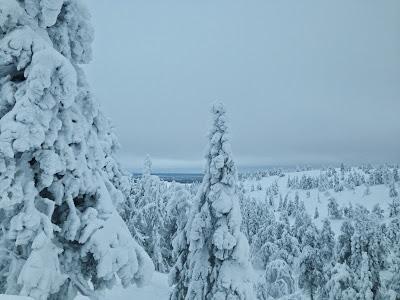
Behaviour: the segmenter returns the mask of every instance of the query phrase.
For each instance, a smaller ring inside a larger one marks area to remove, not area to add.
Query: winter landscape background
[[[282,300],[321,299],[400,300],[400,123],[398,119],[400,111],[400,2],[364,0],[323,2],[305,0],[294,3],[283,1],[182,1],[156,2],[88,0],[0,0],[0,299],[69,300],[133,299],[212,300]]]
[[[133,1],[122,0],[110,7],[107,0],[87,0],[96,32],[93,47],[93,59],[87,68],[89,80],[98,100],[115,127],[121,146],[119,160],[127,167],[139,173],[146,154],[151,154],[156,172],[202,172],[204,148],[207,142],[204,129],[209,127],[208,114],[210,103],[219,100],[227,105],[233,137],[232,145],[236,159],[241,169],[280,166],[339,164],[343,161],[353,164],[398,162],[400,125],[398,121],[400,87],[399,32],[399,2],[395,0],[373,1],[354,0],[316,3],[312,0],[292,1],[270,1],[256,0],[251,2],[222,0],[217,3],[208,0],[197,3],[177,0],[140,3]]]

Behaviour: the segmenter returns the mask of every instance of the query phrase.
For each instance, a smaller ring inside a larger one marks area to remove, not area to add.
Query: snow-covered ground
[[[125,290],[122,286],[118,286],[111,291],[107,291],[105,295],[105,299],[110,300],[126,300],[130,299],[147,300],[159,300],[168,299],[169,289],[167,275],[155,272],[150,283],[145,286],[140,288],[136,287],[130,287]],[[88,300],[89,298],[81,296],[77,296],[76,300]]]
[[[284,174],[284,176],[274,176],[262,177],[261,179],[249,178],[242,181],[246,196],[252,197],[261,201],[265,199],[267,189],[276,182],[279,188],[279,193],[283,198],[288,194],[290,199],[294,199],[297,192],[300,200],[304,202],[307,213],[312,217],[317,206],[319,213],[319,218],[313,220],[317,226],[321,227],[324,219],[328,217],[328,199],[332,197],[336,199],[338,204],[342,208],[351,204],[353,207],[359,204],[370,210],[378,203],[388,214],[388,205],[392,200],[389,196],[389,189],[387,185],[373,185],[369,186],[369,193],[366,194],[366,185],[360,185],[353,190],[345,189],[339,192],[335,192],[331,189],[321,192],[317,189],[306,190],[300,189],[292,189],[287,187],[288,177],[298,177],[307,176],[318,177],[321,172],[320,170],[314,170],[310,171],[294,172]],[[168,299],[169,289],[167,275],[156,272],[149,284],[141,288],[136,287],[132,287],[125,289],[119,286],[110,291],[106,292],[105,299],[119,300],[128,299],[159,300]],[[343,220],[331,220],[332,230],[338,235]],[[254,273],[256,279],[263,274],[265,270],[259,270]],[[279,196],[274,199],[276,208],[278,206]],[[76,300],[83,300],[88,298],[80,296]],[[258,188],[261,184],[261,190]]]
[[[374,185],[369,187],[370,192],[367,196],[365,193],[366,187],[363,185],[356,187],[352,190],[345,189],[340,192],[334,192],[332,189],[324,192],[319,192],[318,189],[305,190],[299,189],[294,190],[287,187],[287,183],[288,177],[302,177],[303,175],[316,177],[320,174],[321,170],[311,170],[313,171],[292,172],[284,174],[284,177],[274,176],[264,177],[259,180],[250,179],[244,181],[244,186],[250,196],[260,200],[265,200],[266,189],[276,181],[279,187],[279,192],[284,198],[287,193],[293,199],[296,192],[298,193],[300,200],[304,201],[305,207],[308,214],[312,217],[317,206],[319,213],[319,218],[314,221],[317,226],[321,226],[324,219],[328,217],[328,199],[332,197],[336,199],[340,207],[359,204],[371,210],[375,204],[379,204],[386,212],[388,209],[388,205],[392,200],[389,196],[389,188],[385,185]],[[331,220],[332,230],[337,234],[343,221],[344,220]],[[258,184],[261,184],[262,190],[256,188]],[[251,191],[251,186],[255,186],[255,190]],[[275,200],[275,206],[279,205]]]
[[[0,300],[33,300],[33,298],[21,296],[5,295],[0,295]]]

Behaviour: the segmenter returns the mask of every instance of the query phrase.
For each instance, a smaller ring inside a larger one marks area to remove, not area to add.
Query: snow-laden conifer
[[[151,175],[152,169],[152,161],[150,155],[146,155],[145,161],[144,162],[143,173],[143,177],[147,177]]]
[[[267,265],[265,273],[263,277],[263,281],[256,286],[257,298],[261,300],[280,299],[287,295],[292,294],[295,290],[295,282],[293,278],[292,271],[290,267],[284,260],[277,259],[272,261]]]
[[[370,300],[374,299],[373,298],[371,278],[371,273],[369,270],[369,261],[368,254],[364,252],[362,254],[362,260],[358,278],[357,286],[358,288],[358,295],[359,299]]]
[[[77,292],[94,297],[97,290],[113,286],[118,276],[123,285],[143,282],[151,272],[152,265],[148,257],[133,239],[115,208],[123,199],[122,187],[123,173],[113,157],[117,143],[108,121],[99,110],[87,85],[84,73],[79,65],[90,61],[91,55],[90,45],[93,39],[93,30],[89,23],[89,15],[79,0],[30,1],[0,0],[0,207],[2,232],[1,237],[3,251],[9,254],[1,257],[3,275],[7,282],[1,284],[5,293],[27,295],[37,299],[73,299]]]
[[[249,248],[247,240],[240,230],[241,222],[241,216],[237,188],[237,170],[233,160],[227,132],[226,115],[224,105],[218,104],[212,107],[213,119],[213,124],[209,137],[209,146],[206,156],[206,166],[203,181],[195,200],[188,223],[185,229],[188,251],[185,263],[186,268],[174,269],[174,275],[171,279],[171,283],[175,284],[171,299],[239,299],[246,300],[254,299],[250,275],[251,269],[249,261]]]
[[[330,263],[331,259],[333,258],[334,252],[335,242],[335,238],[334,233],[331,228],[331,224],[329,220],[328,219],[324,219],[322,229],[321,229],[319,242],[321,247],[320,252],[323,263],[326,264]]]
[[[319,215],[318,206],[315,207],[314,215],[314,219],[318,219],[319,217]]]

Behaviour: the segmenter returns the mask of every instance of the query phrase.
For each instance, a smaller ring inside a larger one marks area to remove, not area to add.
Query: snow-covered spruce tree
[[[385,212],[383,208],[382,209],[380,205],[379,204],[380,203],[375,204],[372,210],[372,213],[380,219],[383,219],[384,218],[384,214]]]
[[[174,252],[179,252],[179,246],[181,238],[188,220],[190,210],[191,202],[191,196],[188,190],[181,184],[177,184],[173,189],[173,195],[168,203],[166,208],[167,214],[167,218],[172,225],[171,232],[174,232],[168,236],[171,236],[172,244]]]
[[[389,217],[396,217],[400,216],[400,198],[398,197],[394,197],[396,198],[392,198],[392,202],[390,203],[389,204]]]
[[[319,250],[317,247],[313,247],[307,244],[303,249],[300,259],[299,266],[300,270],[299,279],[299,286],[304,289],[305,293],[306,293],[310,296],[311,300],[317,299],[318,290],[320,289],[323,282],[323,264]]]
[[[400,249],[400,243],[396,243],[396,247],[393,252],[390,261],[390,266],[389,271],[391,275],[388,281],[388,287],[391,292],[394,296],[389,299],[399,299],[400,295]]]
[[[380,227],[377,219],[371,214],[365,212],[356,217],[354,224],[354,232],[351,238],[351,247],[350,266],[355,273],[361,272],[363,267],[363,255],[364,253],[368,255],[368,264],[370,275],[370,280],[372,284],[372,290],[374,297],[377,295],[381,287],[381,281],[380,274],[385,264],[385,260],[388,253],[387,241]]]
[[[186,264],[188,252],[189,253],[187,236],[185,231],[185,227],[188,221],[191,203],[190,194],[184,189],[178,186],[175,195],[168,204],[167,209],[169,218],[174,221],[176,228],[172,241],[172,246],[173,248],[172,255],[174,263],[169,273],[169,282],[171,285],[176,284],[175,288],[171,291],[170,299],[184,299],[187,291],[187,282],[183,281],[177,281],[178,278],[184,278],[184,274],[186,274],[188,266]]]
[[[332,219],[341,219],[342,217],[342,212],[335,198],[331,197],[330,199],[329,197],[328,208],[328,216]]]
[[[294,203],[290,198],[287,205],[287,210],[288,216],[295,216],[296,208]]]
[[[144,162],[143,173],[143,177],[147,177],[151,175],[152,169],[152,162],[151,158],[149,154],[147,154]]]
[[[351,300],[358,299],[356,290],[353,288],[355,284],[355,275],[348,265],[344,264],[336,263],[329,271],[328,276],[328,280],[324,287],[324,290],[329,300]]]
[[[93,37],[88,14],[79,0],[30,1],[0,0],[0,179],[1,251],[8,254],[0,257],[3,274],[0,293],[28,295],[36,299],[73,299],[78,291],[93,298],[99,290],[111,287],[118,277],[124,286],[145,281],[152,272],[152,262],[134,240],[114,207],[123,200],[121,171],[113,156],[117,143],[108,121],[100,111],[90,92],[80,65],[89,62],[91,55],[90,45]]]
[[[399,167],[397,166],[395,166],[393,170],[393,180],[396,182],[400,181],[399,171]]]
[[[336,259],[340,263],[350,265],[351,260],[352,250],[351,244],[352,242],[351,240],[355,230],[353,225],[351,221],[347,220],[342,223],[339,236],[338,237],[338,241],[336,249]]]
[[[265,226],[269,226],[274,218],[273,212],[271,212],[270,207],[263,201],[259,201],[252,197],[247,197],[241,202],[242,222],[242,231],[246,236],[250,245],[256,240],[260,231],[262,231]]]
[[[399,194],[398,193],[395,186],[395,182],[394,181],[390,184],[389,191],[389,195],[391,198],[395,198],[398,197]]]
[[[343,206],[342,210],[343,212],[343,216],[348,219],[353,219],[354,217],[354,209],[352,204],[351,201],[348,205],[344,206]]]
[[[276,220],[274,214],[271,215],[266,223],[261,225],[260,229],[255,237],[251,246],[251,257],[254,265],[265,268],[269,262],[275,259],[283,259],[288,265],[292,267],[296,257],[299,255],[299,248],[298,239],[291,235],[291,230],[288,218],[286,214],[282,213],[279,217],[279,220]]]
[[[175,284],[172,293],[172,299],[242,299],[240,300],[255,299],[252,289],[251,276],[251,267],[249,261],[249,248],[247,240],[240,230],[241,222],[241,216],[237,188],[237,171],[232,156],[227,131],[225,109],[223,105],[217,104],[212,107],[213,119],[213,125],[209,135],[209,148],[206,155],[207,161],[203,181],[194,202],[188,224],[185,229],[188,251],[185,264],[187,268],[180,268],[180,272],[174,268],[175,273],[171,283]]]
[[[388,225],[388,230],[386,234],[389,245],[392,249],[399,250],[400,250],[400,218],[393,218]],[[399,257],[400,259],[400,254]]]
[[[121,215],[127,224],[132,235],[150,256],[157,271],[163,272],[167,272],[172,263],[172,247],[171,242],[175,227],[174,221],[168,217],[166,207],[173,194],[173,183],[170,187],[162,181],[156,176],[153,175],[145,176],[135,179],[133,183],[132,193],[127,199],[121,209]]]
[[[358,276],[357,286],[358,292],[358,299],[371,300],[373,299],[372,287],[371,278],[371,273],[369,270],[369,261],[368,254],[364,252],[362,254],[362,260],[360,270]]]
[[[169,268],[169,262],[171,255],[171,249],[170,244],[171,240],[165,240],[167,237],[166,229],[168,224],[166,224],[168,220],[166,207],[168,201],[171,196],[171,191],[163,181],[156,175],[151,175],[151,160],[148,154],[144,162],[143,174],[137,181],[137,188],[136,193],[129,201],[134,203],[134,214],[131,214],[132,221],[128,221],[129,227],[134,230],[132,234],[138,236],[138,240],[151,258],[157,271],[163,272],[167,272]]]
[[[328,219],[324,219],[323,223],[323,227],[320,233],[320,236],[319,241],[321,249],[320,250],[322,260],[324,264],[329,264],[331,261],[334,255],[335,243],[335,238],[334,233],[331,228],[331,224],[329,220]]]
[[[315,229],[315,225],[314,227],[310,216],[305,212],[296,215],[295,219],[294,226],[291,226],[292,235],[298,239],[299,244],[304,245],[303,240],[305,239],[305,235],[306,231],[310,228]]]
[[[263,277],[263,281],[257,284],[256,288],[257,294],[257,298],[261,300],[275,299],[279,299],[287,295],[292,294],[295,290],[295,282],[292,273],[291,268],[284,260],[276,259],[267,265],[265,273]]]
[[[279,194],[279,198],[278,209],[277,209],[280,213],[283,209],[283,199],[282,194]]]
[[[334,191],[336,192],[340,192],[344,190],[344,188],[342,182],[340,182],[339,177],[336,173],[334,176]]]
[[[315,207],[314,215],[314,219],[318,219],[319,217],[319,215],[318,206]]]

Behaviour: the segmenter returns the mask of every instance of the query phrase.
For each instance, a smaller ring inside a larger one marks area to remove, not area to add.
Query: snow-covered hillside
[[[365,234],[356,226],[376,226],[379,230],[380,226],[385,226],[385,235],[390,233],[397,219],[395,209],[396,195],[399,188],[397,169],[392,167],[372,168],[361,167],[357,168],[312,170],[284,172],[267,171],[240,175],[239,192],[242,206],[243,222],[243,230],[247,235],[250,245],[254,271],[253,276],[255,290],[259,299],[307,299],[310,292],[339,293],[339,299],[356,299],[360,293],[358,273],[352,275],[351,267],[355,262],[346,265],[346,259],[356,260],[358,256],[354,253],[339,264],[334,262],[339,257],[339,251],[347,226],[353,226],[359,236]],[[168,232],[169,220],[178,220],[170,215],[180,213],[179,221],[184,220],[184,212],[190,209],[191,199],[195,196],[198,184],[165,183],[154,176],[145,175],[134,184],[137,190],[132,189],[132,199],[146,199],[146,202],[135,207],[143,212],[131,217],[140,223],[129,225],[137,236],[154,236],[154,232],[148,231],[149,225],[140,226],[140,224],[152,224],[153,228],[160,228],[160,237],[143,244],[152,257],[156,265],[164,271],[169,269],[168,259],[174,260],[168,253],[173,234]],[[120,287],[106,293],[106,299],[127,299],[128,296],[139,299],[167,299],[170,291],[166,274],[155,273],[150,285],[140,288],[132,287],[125,290]],[[380,271],[380,289],[388,295],[393,292],[387,291],[393,278],[387,260],[385,270]],[[308,269],[311,261],[316,257],[312,255],[327,256],[326,261],[312,267],[319,268],[324,274],[314,274]],[[340,270],[346,277],[345,293],[329,285],[341,280],[334,276]],[[360,246],[365,255],[361,253],[361,257],[367,258],[370,251],[374,251],[372,245],[362,242]],[[395,256],[384,236],[379,236],[379,242],[386,241],[386,257]],[[356,247],[357,236],[353,234],[349,239],[349,248]],[[281,279],[275,278],[272,283],[268,281],[274,272],[281,275]],[[313,280],[325,288],[309,286],[308,280]],[[150,203],[157,203],[159,210],[154,210]],[[374,277],[368,274],[368,282],[372,282]],[[366,237],[377,233],[374,228]],[[365,224],[363,215],[371,219]],[[153,256],[156,252],[167,256]],[[369,273],[373,272],[372,264]],[[309,273],[313,276],[305,277]]]
[[[307,189],[294,189],[288,187],[288,178],[301,178],[307,176],[317,178],[325,171],[319,170],[309,170],[311,171],[288,172],[279,176],[277,175],[259,178],[251,178],[243,180],[243,186],[248,197],[252,197],[260,201],[264,201],[266,197],[266,191],[276,183],[279,189],[279,193],[274,198],[275,209],[278,209],[279,194],[284,198],[287,194],[289,198],[294,199],[297,192],[300,200],[304,201],[305,207],[307,212],[310,216],[314,216],[315,210],[317,207],[320,217],[314,220],[316,225],[322,227],[322,220],[328,217],[328,204],[331,197],[335,198],[340,207],[354,206],[358,204],[364,206],[371,211],[377,203],[387,212],[389,211],[389,204],[393,201],[389,194],[390,190],[388,184],[369,185],[363,184],[359,186],[355,186],[354,189],[344,189],[339,192],[335,192],[334,189],[328,189],[325,191],[321,191],[317,188]],[[332,228],[337,234],[344,219],[331,219]],[[341,171],[336,169],[338,173]],[[261,185],[261,191],[259,188]]]
[[[28,297],[20,296],[4,295],[0,295],[0,300],[33,300],[32,298]]]
[[[169,288],[168,284],[167,275],[155,272],[152,279],[150,283],[145,286],[140,288],[132,286],[126,289],[119,285],[112,290],[105,292],[104,299],[111,300],[126,300],[130,299],[147,300],[157,300],[168,299],[169,293]],[[89,300],[89,298],[83,296],[79,296],[74,300]]]

